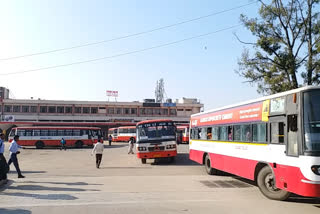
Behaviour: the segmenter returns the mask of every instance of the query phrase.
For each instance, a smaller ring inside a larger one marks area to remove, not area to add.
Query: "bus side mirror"
[[[296,132],[298,131],[297,120],[297,115],[288,115],[288,129],[289,129],[288,131]]]

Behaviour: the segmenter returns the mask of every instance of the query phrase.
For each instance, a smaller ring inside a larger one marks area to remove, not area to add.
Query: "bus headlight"
[[[138,151],[147,151],[147,148],[145,147],[137,147]]]
[[[320,165],[313,165],[311,168],[311,169],[316,175],[320,175]]]
[[[176,148],[176,145],[174,144],[170,145],[166,145],[166,149],[172,149]]]

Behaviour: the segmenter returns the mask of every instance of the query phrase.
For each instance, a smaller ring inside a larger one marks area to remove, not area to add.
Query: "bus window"
[[[80,130],[73,130],[73,136],[80,136]]]
[[[201,128],[201,138],[199,139],[206,140],[207,138],[207,128]]]
[[[72,130],[71,129],[67,129],[66,131],[65,129],[65,136],[72,136]]]
[[[222,141],[226,141],[227,139],[227,127],[225,126],[223,126],[219,128],[219,140]]]
[[[48,136],[48,130],[40,130],[40,136]]]
[[[26,130],[25,136],[32,136],[32,130]]]
[[[247,142],[251,142],[252,140],[251,125],[241,125],[241,141]]]
[[[57,130],[57,136],[64,136],[64,130]]]
[[[234,128],[234,141],[241,141],[241,129],[240,125],[235,125]]]
[[[218,127],[213,127],[212,130],[212,140],[218,140],[219,131]]]
[[[40,130],[33,130],[33,136],[40,136]]]
[[[252,126],[253,132],[252,130],[253,136],[253,142],[260,142],[262,143],[267,141],[266,136],[267,131],[266,130],[266,124],[253,124]]]
[[[17,135],[21,136],[25,136],[25,130],[18,130],[17,133]]]
[[[233,131],[232,126],[228,126],[228,140],[231,141],[233,140]]]
[[[48,136],[56,136],[57,135],[57,131],[55,130],[49,130],[49,132]]]
[[[13,136],[17,135],[14,133],[16,133],[16,129],[12,129],[10,132],[9,136],[13,137]]]
[[[207,139],[210,140],[212,139],[212,127],[208,127],[207,130]]]

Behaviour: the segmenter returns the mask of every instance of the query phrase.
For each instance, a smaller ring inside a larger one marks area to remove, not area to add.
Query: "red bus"
[[[115,142],[128,142],[132,139],[136,139],[136,127],[134,126],[122,126],[124,127],[110,128],[108,134],[112,136],[112,141]]]
[[[189,146],[189,155],[190,159],[204,165],[208,174],[214,174],[219,170],[240,176],[247,179],[254,180],[263,194],[270,199],[279,200],[286,200],[291,193],[311,197],[320,197],[320,87],[309,86],[277,94],[246,102],[192,115],[190,123],[191,131],[191,138]]]
[[[19,135],[19,145],[24,146],[36,146],[36,148],[42,148],[46,146],[60,146],[60,142],[62,138],[64,138],[67,146],[74,146],[80,149],[84,145],[91,146],[96,143],[98,139],[101,139],[101,129],[96,127],[37,127],[17,127],[12,129],[9,135],[9,141],[10,143],[15,135]]]
[[[189,125],[178,125],[177,128],[177,141],[180,143],[189,143]]]
[[[140,158],[142,163],[145,164],[147,159],[170,158],[170,162],[174,161],[175,157],[177,154],[176,131],[176,127],[172,120],[149,120],[148,121],[144,121],[137,123],[137,138],[136,145],[137,157]]]

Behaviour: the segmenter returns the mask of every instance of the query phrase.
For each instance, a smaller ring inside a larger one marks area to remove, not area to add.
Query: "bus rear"
[[[145,164],[147,159],[169,158],[171,162],[172,162],[177,154],[176,129],[176,127],[171,120],[151,120],[149,121],[142,121],[137,124],[137,141],[136,143],[137,157],[140,158],[142,163]]]

